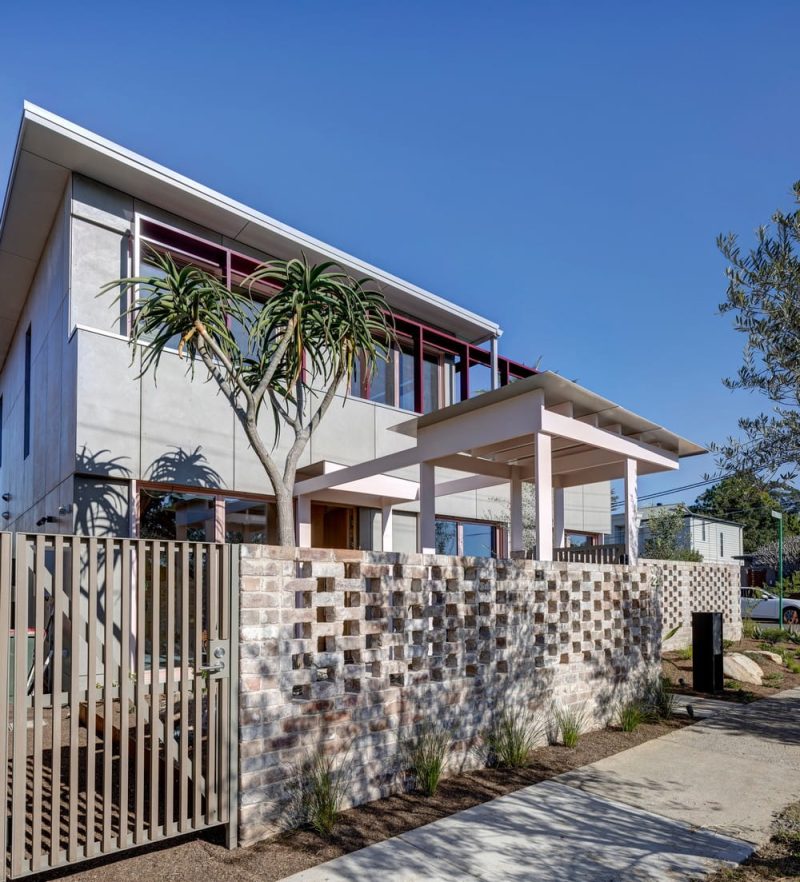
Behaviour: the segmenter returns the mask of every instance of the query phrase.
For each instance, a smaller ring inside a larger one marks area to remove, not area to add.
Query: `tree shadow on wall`
[[[192,452],[176,446],[170,451],[164,453],[154,460],[144,472],[148,481],[159,483],[181,485],[217,489],[224,485],[221,475],[212,467],[208,463],[207,459],[202,452],[202,445],[198,445]]]
[[[129,486],[127,482],[131,477],[131,471],[121,463],[129,457],[112,457],[108,448],[93,452],[84,445],[76,457],[74,486],[75,532],[82,535],[101,536],[127,536],[129,532]]]

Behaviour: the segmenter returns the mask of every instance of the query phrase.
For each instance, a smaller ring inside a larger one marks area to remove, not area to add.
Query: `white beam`
[[[498,463],[463,454],[453,454],[433,460],[434,464],[438,467],[475,474],[497,477],[503,481],[510,480],[510,467],[503,463]]]
[[[638,562],[639,527],[638,520],[637,477],[637,461],[631,458],[626,460],[624,480],[625,526],[625,544],[629,564],[634,565]]]
[[[554,486],[564,487],[579,486],[624,478],[624,459],[613,464],[554,476]],[[638,467],[639,475],[663,472],[663,468],[650,464],[639,462]]]
[[[421,553],[435,553],[435,504],[436,500],[435,489],[435,465],[422,461],[419,465],[419,487],[420,509],[418,528],[419,533],[418,548]]]
[[[311,494],[347,483],[415,465],[420,462],[421,458],[418,448],[413,446],[406,449],[355,465],[346,467],[296,483],[294,490],[296,496]]]
[[[477,475],[444,482],[436,484],[435,493],[436,497],[446,496],[459,493],[499,486],[507,483],[505,480],[488,476]]]
[[[305,495],[296,497],[296,539],[298,547],[306,548],[310,548],[312,544],[311,525],[311,500],[309,496]]]
[[[613,451],[628,457],[662,466],[664,470],[678,469],[678,458],[677,454],[656,448],[643,442],[631,440],[625,436],[617,435],[576,420],[542,409],[541,414],[541,429],[545,432],[578,441],[599,449]]]
[[[565,547],[565,494],[563,488],[559,487],[554,489],[554,546],[557,548]]]
[[[382,551],[389,552],[393,550],[393,510],[390,502],[384,500],[381,507],[381,523]]]
[[[509,550],[513,553],[524,551],[523,522],[523,489],[519,468],[513,466],[511,470],[510,493],[510,534],[509,538],[510,544]]]
[[[536,511],[536,559],[543,561],[553,561],[553,496],[551,450],[551,436],[538,431],[534,436],[535,456],[535,489]]]

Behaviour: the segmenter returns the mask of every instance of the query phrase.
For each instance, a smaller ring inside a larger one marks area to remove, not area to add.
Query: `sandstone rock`
[[[740,653],[733,653],[723,656],[723,673],[725,677],[744,683],[756,685],[762,685],[763,672],[759,665],[752,659],[745,655]]]
[[[783,665],[784,663],[783,659],[779,654],[765,650],[748,650],[746,654],[749,656],[760,656],[765,658],[778,665]]]

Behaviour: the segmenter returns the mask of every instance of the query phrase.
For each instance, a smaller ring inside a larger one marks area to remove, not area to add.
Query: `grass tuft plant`
[[[647,714],[646,710],[642,705],[640,701],[632,700],[622,704],[619,709],[618,714],[618,723],[623,732],[635,732],[639,726],[646,720]]]
[[[670,719],[674,715],[675,707],[675,697],[671,690],[669,680],[661,676],[655,676],[645,685],[643,701],[646,711],[653,719],[662,720]]]
[[[691,660],[693,656],[693,647],[690,645],[678,651],[678,655],[681,659],[686,660]]]
[[[349,766],[347,755],[337,764],[336,757],[324,754],[318,750],[307,758],[298,771],[297,787],[301,820],[306,823],[322,837],[329,838],[340,816],[349,776]]]
[[[543,725],[527,710],[518,709],[512,711],[506,710],[495,720],[490,730],[485,734],[484,739],[489,752],[489,763],[511,768],[524,768],[529,764],[533,750],[543,738]]]
[[[447,754],[452,740],[449,732],[433,725],[426,724],[420,730],[417,735],[404,746],[409,767],[415,778],[417,788],[427,796],[432,796],[436,793],[443,770]]]
[[[568,748],[573,748],[577,746],[581,734],[585,726],[586,718],[585,707],[573,705],[565,707],[556,707],[553,712],[553,721],[556,732],[564,746]]]

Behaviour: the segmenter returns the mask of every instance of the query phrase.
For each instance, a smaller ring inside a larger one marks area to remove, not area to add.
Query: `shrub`
[[[656,676],[646,684],[644,691],[644,697],[643,701],[648,715],[655,719],[662,720],[669,719],[673,716],[675,707],[675,697],[670,688],[670,681],[660,676]]]
[[[522,768],[528,765],[533,751],[543,737],[543,726],[528,711],[519,709],[512,711],[506,710],[497,718],[484,738],[490,754],[489,763],[514,768]]]
[[[301,820],[309,825],[321,836],[329,837],[340,816],[349,774],[349,764],[346,756],[337,766],[336,757],[324,755],[319,749],[310,756],[299,768],[297,786]]]
[[[742,633],[743,637],[751,639],[754,638],[757,628],[755,623],[751,617],[745,616],[742,621]]]
[[[618,723],[621,729],[625,732],[635,732],[641,723],[645,721],[646,717],[646,710],[639,701],[631,700],[621,705],[618,712]]]
[[[553,719],[555,730],[565,747],[572,748],[576,746],[585,725],[585,709],[581,706],[569,706],[567,707],[556,707],[553,712]]]
[[[767,644],[774,645],[785,640],[785,632],[779,628],[775,627],[773,628],[760,629],[759,638]]]
[[[405,750],[409,767],[414,775],[417,787],[427,796],[433,796],[436,792],[442,773],[446,757],[451,741],[451,736],[449,732],[432,725],[424,725],[414,739],[406,743]]]

